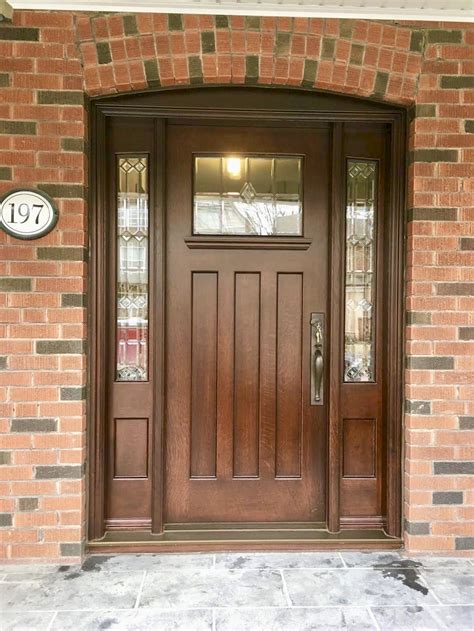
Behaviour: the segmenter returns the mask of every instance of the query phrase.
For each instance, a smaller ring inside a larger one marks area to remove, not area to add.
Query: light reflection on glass
[[[302,235],[302,175],[303,159],[298,157],[241,156],[231,155],[214,157],[195,157],[194,168],[194,234],[235,235],[256,235],[260,236],[283,235]]]

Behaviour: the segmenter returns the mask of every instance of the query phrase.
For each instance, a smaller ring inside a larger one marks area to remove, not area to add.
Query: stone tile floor
[[[292,553],[172,554],[91,556],[79,567],[0,565],[0,631],[88,631],[105,629],[135,631],[300,631],[335,629],[374,630],[426,630],[449,629],[455,631],[474,628],[474,559],[429,557],[411,558],[397,552],[296,552]]]

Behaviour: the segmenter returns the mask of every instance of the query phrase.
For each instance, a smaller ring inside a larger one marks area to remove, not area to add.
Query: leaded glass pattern
[[[375,266],[375,210],[377,165],[376,161],[360,160],[349,160],[347,164],[346,238],[345,293],[345,315],[344,378],[345,382],[369,382],[375,380],[374,361],[374,310]]]
[[[149,249],[149,236],[148,227],[149,221],[148,170],[147,157],[118,157],[117,228],[117,283],[116,287],[117,311],[116,356],[116,381],[146,381],[148,377],[148,307],[149,279],[148,267]]]
[[[267,236],[278,235],[302,235],[302,173],[303,161],[302,157],[286,156],[254,156],[238,155],[234,156],[196,156],[194,162],[194,234]]]

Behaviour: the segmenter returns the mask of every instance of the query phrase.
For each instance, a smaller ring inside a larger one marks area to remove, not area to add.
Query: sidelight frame
[[[329,240],[329,297],[326,321],[327,345],[326,392],[331,392],[328,408],[327,532],[342,534],[321,538],[321,542],[268,541],[267,548],[288,549],[350,544],[365,547],[387,546],[388,540],[362,536],[355,542],[341,530],[340,501],[340,483],[342,468],[342,424],[340,420],[340,399],[343,349],[341,332],[343,325],[344,287],[345,167],[343,133],[345,123],[376,121],[387,125],[389,171],[384,205],[385,221],[385,253],[388,263],[384,280],[386,335],[383,366],[387,379],[384,395],[385,440],[383,453],[386,469],[384,484],[386,515],[384,529],[395,545],[400,545],[402,504],[402,419],[403,383],[404,237],[405,167],[407,114],[403,108],[361,99],[296,88],[202,86],[193,88],[162,89],[154,92],[92,99],[90,110],[90,171],[89,206],[90,212],[89,267],[88,424],[88,536],[90,550],[99,548],[98,540],[104,537],[106,402],[106,332],[102,324],[102,317],[107,306],[104,252],[107,244],[106,135],[106,122],[109,117],[153,117],[155,166],[150,159],[149,170],[150,189],[154,185],[153,204],[149,205],[150,216],[154,211],[154,274],[150,274],[150,290],[155,299],[155,309],[149,308],[149,321],[155,332],[155,353],[149,348],[150,358],[154,356],[155,389],[154,394],[152,485],[153,490],[151,535],[137,535],[135,544],[112,542],[110,550],[151,549],[158,540],[161,546],[185,549],[219,548],[214,536],[195,544],[170,542],[163,538],[163,454],[165,415],[165,285],[165,149],[167,120],[171,119],[177,124],[240,124],[306,126],[328,123],[332,126],[332,162]],[[229,236],[227,247],[259,247],[254,237]],[[189,247],[206,247],[213,237],[189,237]],[[279,238],[284,244],[303,237]],[[235,542],[235,548],[246,547]]]

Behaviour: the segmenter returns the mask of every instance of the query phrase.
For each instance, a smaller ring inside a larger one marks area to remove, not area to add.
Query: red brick
[[[55,543],[43,544],[45,543],[40,543],[33,545],[11,545],[11,556],[13,559],[24,558],[32,559],[39,558],[54,560],[59,558],[59,544]]]

